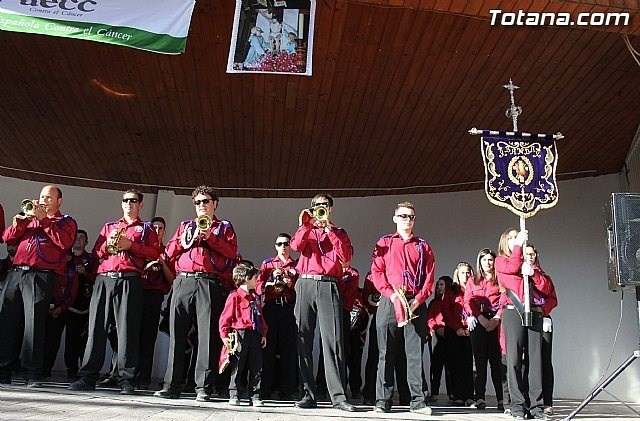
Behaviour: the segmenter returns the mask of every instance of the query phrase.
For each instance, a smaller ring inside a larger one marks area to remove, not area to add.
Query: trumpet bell
[[[318,221],[328,221],[328,217],[329,213],[327,207],[323,205],[318,205],[313,208],[313,215],[316,219]]]
[[[26,199],[21,202],[21,209],[23,213],[27,216],[35,216],[35,209],[38,205],[37,201],[35,200]]]
[[[207,215],[201,215],[196,218],[196,222],[197,226],[200,231],[207,231],[211,228],[212,224],[212,219]]]

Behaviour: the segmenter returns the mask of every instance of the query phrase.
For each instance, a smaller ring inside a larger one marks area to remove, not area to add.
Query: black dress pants
[[[83,361],[83,366],[79,373],[88,384],[95,384],[99,378],[100,370],[104,364],[105,352],[108,331],[111,325],[115,325],[117,332],[117,344],[118,354],[117,361],[119,384],[133,384],[135,372],[139,359],[139,344],[143,297],[143,290],[140,275],[118,278],[114,278],[99,274],[96,278],[89,308],[89,327],[87,344]]]
[[[296,324],[293,305],[282,301],[269,301],[264,304],[263,313],[268,327],[266,347],[262,351],[262,376],[261,391],[266,398],[273,392],[276,363],[276,355],[280,356],[277,375],[280,393],[286,395],[292,395],[296,389],[297,370],[296,331]]]
[[[197,343],[192,352],[196,352],[195,379],[196,391],[203,390],[210,392],[214,385],[214,379],[217,375],[218,369],[218,360],[222,344],[219,334],[219,319],[225,303],[225,295],[220,280],[216,278],[210,278],[179,275],[174,281],[172,288],[172,294],[170,312],[170,327],[169,348],[167,368],[164,379],[164,388],[179,392],[182,388],[185,380],[184,376],[185,354],[187,342],[187,336],[195,321],[197,336]]]
[[[11,379],[11,372],[15,369],[19,359],[24,370],[26,378],[36,380],[41,378],[45,355],[45,345],[46,323],[56,279],[54,272],[50,271],[14,269],[9,270],[0,294],[0,379],[5,380]]]

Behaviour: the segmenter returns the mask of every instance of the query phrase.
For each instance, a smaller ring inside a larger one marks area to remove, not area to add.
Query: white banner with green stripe
[[[0,30],[73,38],[113,44],[167,54],[178,54],[184,52],[191,18],[196,0],[0,0]]]

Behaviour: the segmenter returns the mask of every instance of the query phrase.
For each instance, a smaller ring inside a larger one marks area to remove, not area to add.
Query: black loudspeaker
[[[611,198],[605,207],[605,222],[607,227],[609,256],[608,263],[608,288],[613,291],[625,288],[640,286],[640,194],[632,193],[613,193]]]

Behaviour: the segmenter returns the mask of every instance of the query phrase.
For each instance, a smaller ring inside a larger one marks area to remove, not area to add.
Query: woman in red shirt
[[[473,278],[473,270],[470,264],[465,262],[460,262],[456,267],[453,278],[453,284],[451,288],[446,289],[443,299],[442,310],[445,327],[445,340],[452,364],[451,368],[454,398],[452,404],[456,406],[468,406],[473,404],[473,359],[467,323],[467,315],[464,309],[464,293],[467,280]]]
[[[476,367],[476,373],[474,381],[475,397],[475,407],[480,410],[485,409],[487,405],[485,399],[487,376],[487,366],[489,361],[491,365],[491,376],[499,406],[503,406],[501,355],[498,331],[500,320],[499,310],[500,290],[495,273],[494,262],[496,255],[493,250],[486,248],[478,253],[476,277],[466,284],[464,299],[465,310],[468,315],[467,319],[472,349]]]

